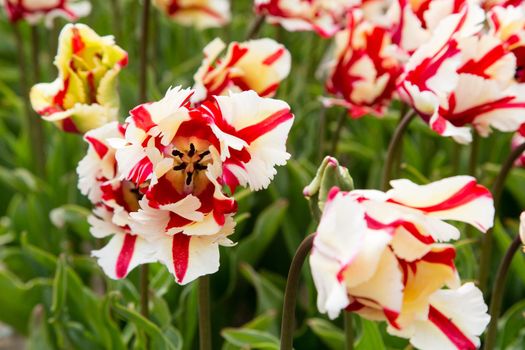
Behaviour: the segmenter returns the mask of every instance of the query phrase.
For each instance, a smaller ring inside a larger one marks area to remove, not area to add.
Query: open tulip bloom
[[[16,22],[21,20],[25,20],[31,24],[35,24],[44,18],[47,26],[51,26],[54,18],[62,17],[69,21],[75,21],[82,17],[87,16],[91,10],[91,5],[89,1],[75,0],[0,0],[0,5],[3,5],[11,22]]]
[[[312,273],[318,293],[317,305],[320,311],[335,319],[342,310],[354,312],[369,320],[385,320],[388,324],[388,333],[409,339],[417,349],[475,349],[480,345],[479,336],[484,330],[490,319],[481,292],[471,283],[461,284],[454,262],[456,252],[453,245],[445,243],[460,238],[459,230],[442,220],[453,220],[468,223],[485,233],[493,225],[494,209],[491,193],[472,177],[458,176],[421,186],[406,180],[397,180],[390,182],[393,188],[386,193],[372,190],[356,190],[349,192],[342,192],[335,188],[330,192],[314,241],[310,261]]]
[[[331,37],[341,29],[344,25],[345,12],[350,8],[360,3],[360,1],[334,0],[255,0],[256,11],[261,15],[265,15],[269,23],[282,25],[286,30],[293,31],[314,31],[323,37]]]
[[[78,166],[80,190],[97,206],[90,220],[93,235],[97,237],[114,236],[105,247],[92,253],[110,278],[123,278],[135,265],[157,261],[163,263],[174,276],[177,283],[185,284],[200,276],[216,272],[219,266],[219,245],[230,246],[234,243],[227,237],[233,233],[235,224],[233,218],[237,208],[236,202],[224,192],[226,185],[233,192],[237,186],[245,186],[255,190],[266,188],[276,173],[275,166],[284,165],[289,157],[285,144],[293,119],[289,106],[283,101],[260,97],[255,92],[250,91],[215,97],[193,108],[190,103],[194,90],[177,88],[169,90],[162,100],[141,105],[133,109],[123,126],[113,123],[87,133],[84,138],[90,145],[88,153]]]
[[[485,16],[485,12],[475,4],[466,1],[458,12],[445,17],[440,21],[429,40],[415,51],[407,63],[399,88],[400,95],[417,111],[433,130],[442,135],[453,137],[457,142],[466,143],[471,142],[470,125],[482,136],[487,136],[493,128],[507,132],[517,130],[525,120],[525,85],[516,79],[520,72],[516,56],[512,50],[517,50],[508,42],[516,43],[519,39],[519,31],[510,37],[498,30],[502,23],[498,21],[498,9],[495,8]],[[493,23],[491,31],[483,31],[483,24],[486,19]]]
[[[215,27],[220,27],[226,24],[230,21],[230,4],[229,0],[153,0],[154,5],[167,14],[171,19],[180,24],[186,26],[193,26],[200,29]]]
[[[194,88],[196,91],[192,99],[195,102],[201,101],[215,95],[225,95],[230,91],[242,91],[253,90],[263,97],[273,97],[281,81],[287,77],[291,68],[291,56],[289,51],[282,45],[272,39],[266,38],[239,43],[235,41],[229,45],[224,57],[218,57],[226,46],[218,37],[204,48],[204,61],[194,76],[195,84]]]
[[[59,128],[67,132],[83,133],[117,119],[119,106],[119,98],[117,88],[117,77],[122,67],[126,66],[128,62],[127,53],[115,44],[112,36],[101,37],[85,24],[68,24],[62,30],[59,37],[59,48],[54,63],[58,70],[59,74],[56,80],[51,83],[42,83],[35,85],[31,90],[30,95],[32,107],[44,120],[52,122]]]

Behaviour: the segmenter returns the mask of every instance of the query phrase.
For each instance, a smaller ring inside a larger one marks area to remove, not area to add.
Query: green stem
[[[325,154],[326,148],[325,141],[326,143],[326,121],[327,109],[324,105],[320,111],[319,118],[319,144],[317,156],[317,162],[321,162],[322,159]]]
[[[486,335],[484,349],[487,350],[494,350],[496,343],[496,338],[498,326],[498,319],[500,315],[504,290],[510,266],[514,255],[521,245],[522,243],[519,235],[517,235],[507,250],[505,255],[499,267],[493,287],[493,291],[489,311],[491,318]]]
[[[401,143],[404,133],[410,123],[415,116],[415,112],[410,108],[404,115],[396,128],[388,147],[384,168],[382,177],[381,186],[382,190],[387,190],[389,182],[391,178],[396,151]]]
[[[250,40],[255,39],[258,34],[260,31],[265,21],[265,16],[259,15],[257,15],[250,27],[250,28],[246,36],[246,40]]]
[[[123,40],[122,39],[122,25],[121,16],[122,16],[120,0],[111,0],[110,3],[113,14],[112,18],[114,31],[117,41]]]
[[[315,234],[310,234],[300,244],[294,256],[289,270],[284,299],[281,330],[280,350],[292,350],[293,344],[294,325],[295,315],[295,310],[301,270],[302,266],[312,247]]]
[[[475,132],[473,136],[473,139],[471,145],[471,150],[469,162],[469,175],[476,177],[476,173],[479,154],[479,152],[480,136]]]
[[[505,162],[502,166],[494,183],[492,189],[492,193],[494,202],[494,206],[496,209],[496,214],[497,216],[497,211],[506,180],[515,162],[525,150],[525,143],[522,143],[510,153]],[[479,283],[479,288],[485,293],[487,284],[489,272],[491,264],[492,252],[492,243],[493,229],[487,231],[482,240],[482,245],[480,258]]]
[[[141,309],[141,313],[145,318],[149,318],[149,265],[143,264],[140,269],[140,297]]]
[[[198,283],[198,298],[199,332],[199,338],[200,350],[212,350],[211,335],[211,324],[210,301],[210,287],[209,276],[206,275],[199,278]]]
[[[41,121],[32,111],[29,99],[29,78],[26,63],[24,44],[21,31],[18,23],[14,23],[13,28],[17,49],[19,67],[20,83],[20,88],[24,103],[24,113],[28,131],[29,129],[29,141],[32,154],[35,159],[36,166],[35,170],[39,176],[43,176],[45,172],[45,156],[44,152],[45,146],[43,142]],[[36,43],[32,43],[33,48]],[[36,61],[35,64],[39,64]]]
[[[354,333],[352,315],[350,312],[343,312],[344,318],[344,325],[346,350],[353,350],[354,346],[353,347],[354,339]]]
[[[343,128],[348,117],[348,111],[345,109],[338,119],[336,129],[333,137],[331,149],[331,155],[335,157],[336,155],[339,142]]]
[[[147,62],[148,58],[149,36],[149,22],[150,14],[151,0],[143,0],[142,23],[142,28],[140,44],[140,57],[139,96],[139,100],[142,104],[147,101]]]

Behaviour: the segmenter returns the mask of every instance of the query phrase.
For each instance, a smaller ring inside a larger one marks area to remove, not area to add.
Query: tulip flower
[[[84,133],[116,119],[118,114],[119,100],[117,89],[117,77],[122,67],[126,66],[128,61],[127,53],[115,44],[112,36],[101,37],[86,25],[78,24],[67,24],[60,33],[58,53],[55,59],[55,65],[58,69],[59,75],[57,79],[51,83],[42,83],[35,85],[31,90],[30,95],[32,107],[44,120],[52,122],[63,131],[76,133]]]
[[[470,125],[482,136],[487,136],[493,128],[507,132],[516,130],[525,120],[525,85],[517,83],[514,78],[516,70],[516,57],[506,49],[501,40],[490,34],[480,32],[485,15],[479,7],[470,4],[462,9],[461,13],[450,15],[441,21],[429,42],[419,48],[412,56],[408,62],[398,91],[406,101],[411,104],[432,129],[441,135],[453,137],[457,142],[466,143],[471,142]]]
[[[258,14],[265,15],[269,23],[282,25],[286,30],[293,31],[314,31],[323,37],[331,37],[344,26],[344,18],[346,10],[360,3],[344,0],[255,0],[255,7]]]
[[[171,19],[180,24],[186,26],[194,26],[200,29],[203,29],[213,27],[220,27],[228,23],[231,17],[229,0],[154,0],[154,5],[167,14]]]
[[[201,66],[194,77],[195,83],[195,93],[192,100],[196,102],[208,99],[212,96],[226,95],[230,91],[236,92],[254,90],[260,97],[270,97],[274,96],[280,82],[288,76],[291,68],[291,56],[288,50],[282,45],[269,38],[248,41],[242,43],[234,42],[230,44],[224,57],[218,57],[225,48],[225,44],[217,38],[204,48],[205,57]]]
[[[372,190],[358,190],[343,192],[334,187],[328,197],[314,241],[310,261],[313,277],[318,293],[317,305],[320,311],[334,318],[343,310],[355,312],[368,319],[387,321],[389,333],[409,339],[414,346],[420,349],[474,349],[480,345],[479,337],[490,320],[480,291],[471,283],[461,284],[454,262],[456,253],[454,246],[443,242],[460,238],[458,229],[442,220],[452,220],[466,222],[485,232],[493,225],[494,209],[492,197],[489,191],[469,176],[457,176],[421,186],[406,180],[397,180],[390,182],[393,188],[386,193]]]
[[[123,278],[135,265],[157,261],[163,263],[174,276],[177,283],[186,284],[200,276],[217,272],[219,265],[219,246],[233,246],[228,236],[233,233],[235,225],[233,217],[237,209],[237,203],[225,193],[224,186],[229,186],[232,193],[238,185],[257,190],[267,187],[276,172],[276,165],[284,165],[289,157],[285,143],[294,118],[285,102],[261,97],[252,91],[215,97],[194,108],[189,102],[194,91],[178,87],[169,90],[164,98],[159,101],[140,105],[133,109],[123,126],[113,123],[87,133],[85,137],[91,147],[78,167],[80,188],[97,206],[90,220],[93,236],[102,237],[114,234],[108,245],[94,253],[109,278]]]
[[[0,5],[3,1],[3,5],[11,22],[16,22],[21,20],[25,20],[31,24],[35,24],[43,18],[45,18],[46,25],[51,26],[51,25],[55,17],[62,17],[69,21],[75,21],[82,17],[87,16],[91,10],[91,5],[88,1],[76,0],[2,0]]]
[[[400,56],[395,52],[400,50],[391,43],[391,37],[387,28],[375,25],[365,20],[363,12],[357,9],[349,12],[347,29],[335,35],[335,59],[330,64],[330,74],[327,84],[327,90],[338,97],[338,99],[327,99],[328,104],[337,104],[347,107],[351,116],[357,118],[369,113],[383,115],[390,102],[396,87],[396,81],[402,71],[402,66],[397,56]]]
[[[130,228],[131,220],[130,214],[138,210],[138,202],[141,194],[138,188],[130,181],[120,181],[115,156],[115,151],[110,142],[124,138],[124,128],[115,121],[90,131],[85,134],[84,138],[89,144],[87,155],[81,160],[77,168],[79,176],[79,188],[82,194],[86,195],[95,206],[93,214],[87,219],[91,226],[90,231],[94,237],[99,238],[112,237],[102,249],[91,252],[93,256],[98,258],[98,263],[109,277],[115,279],[125,277],[135,266],[156,261],[153,248],[146,240]]]

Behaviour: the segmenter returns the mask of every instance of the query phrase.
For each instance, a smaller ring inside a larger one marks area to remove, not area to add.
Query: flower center
[[[185,180],[184,181],[186,186],[191,186],[194,180],[195,176],[199,171],[206,170],[208,165],[211,161],[210,151],[206,149],[207,150],[201,151],[197,150],[194,143],[190,143],[189,148],[185,151],[181,151],[175,148],[171,153],[175,160],[176,165],[173,168],[174,171],[181,171],[184,175]]]

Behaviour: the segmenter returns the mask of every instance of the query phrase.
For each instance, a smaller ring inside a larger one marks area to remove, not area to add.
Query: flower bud
[[[344,191],[350,191],[354,189],[353,180],[346,167],[341,166],[336,158],[330,156],[326,156],[319,167],[316,175],[310,184],[304,188],[303,195],[309,200],[312,211],[315,217],[319,218],[330,191],[334,186]]]

